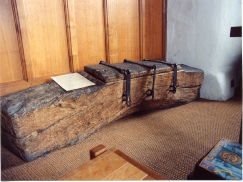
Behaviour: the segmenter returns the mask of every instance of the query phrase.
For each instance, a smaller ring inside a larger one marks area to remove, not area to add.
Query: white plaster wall
[[[204,82],[201,89],[201,98],[204,98],[212,100],[226,100],[234,95],[234,91],[238,84],[241,76],[242,68],[241,64],[242,52],[242,38],[238,37],[230,37],[230,28],[236,26],[241,26],[242,24],[241,14],[242,0],[168,0],[167,21],[167,61],[169,62],[186,64],[204,70],[205,75]],[[231,82],[234,79],[235,86],[232,89]]]

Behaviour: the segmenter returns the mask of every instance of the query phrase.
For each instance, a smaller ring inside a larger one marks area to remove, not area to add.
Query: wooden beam
[[[81,141],[99,128],[121,117],[126,116],[134,112],[157,108],[164,108],[176,106],[193,101],[198,98],[203,79],[203,71],[183,65],[178,66],[177,77],[177,88],[176,93],[171,92],[171,86],[173,82],[173,71],[171,67],[157,62],[157,72],[154,84],[154,98],[147,94],[152,87],[153,79],[153,75],[150,70],[138,65],[125,63],[119,65],[128,67],[131,72],[130,88],[131,106],[128,107],[124,98],[124,89],[126,92],[126,80],[124,80],[124,75],[111,68],[100,65],[86,66],[90,69],[84,69],[88,72],[79,72],[85,77],[96,84],[93,86],[66,92],[57,84],[53,81],[49,83],[30,88],[26,90],[9,95],[0,98],[1,106],[1,121],[3,129],[2,134],[3,142],[13,148],[13,151],[22,157],[25,161],[30,161],[54,149],[74,144]],[[146,62],[153,66],[155,63]]]

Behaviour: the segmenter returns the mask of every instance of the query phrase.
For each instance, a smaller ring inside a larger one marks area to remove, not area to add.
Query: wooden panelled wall
[[[0,96],[21,90],[36,85],[50,81],[52,76],[83,70],[85,65],[96,64],[101,60],[111,63],[123,62],[124,58],[137,61],[144,59],[165,59],[165,50],[166,0],[50,0],[0,0],[0,59],[1,63],[0,72]]]

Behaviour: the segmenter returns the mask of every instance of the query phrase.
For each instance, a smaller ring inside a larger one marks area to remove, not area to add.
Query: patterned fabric
[[[219,176],[224,179],[231,180],[241,180],[242,178],[242,146],[238,143],[225,139],[223,139],[219,141],[219,142],[210,152],[202,161],[199,165],[201,167],[212,173],[213,173]]]

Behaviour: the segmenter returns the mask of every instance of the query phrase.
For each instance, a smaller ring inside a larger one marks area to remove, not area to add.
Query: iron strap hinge
[[[156,69],[157,69],[156,65],[151,66],[136,62],[125,59],[124,58],[124,63],[129,63],[139,65],[145,67],[149,69],[153,69],[154,70],[153,74],[153,78],[152,89],[148,89],[146,93],[147,96],[152,96],[152,100],[154,100],[154,88],[156,76]]]
[[[103,61],[100,61],[99,65],[100,64],[107,66],[116,70],[125,76],[126,84],[126,91],[127,92],[123,93],[122,98],[123,101],[126,101],[126,104],[129,108],[131,105],[131,101],[132,103],[130,93],[131,73],[129,69],[124,69],[118,68],[107,63]]]
[[[177,87],[177,64],[173,63],[169,63],[161,61],[155,60],[148,60],[144,59],[143,61],[148,61],[155,62],[168,65],[172,67],[173,67],[173,81],[171,86],[170,84],[170,88],[172,88],[170,91],[174,93],[176,93]]]

